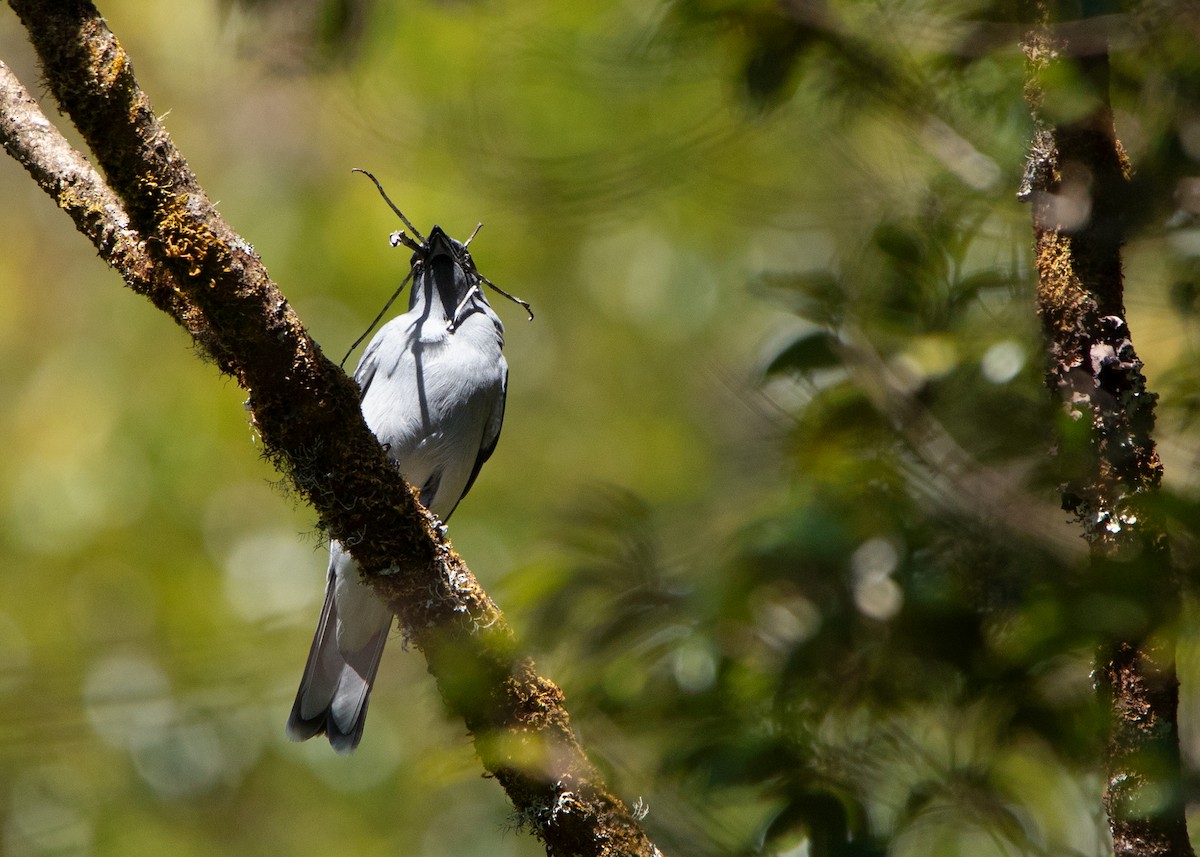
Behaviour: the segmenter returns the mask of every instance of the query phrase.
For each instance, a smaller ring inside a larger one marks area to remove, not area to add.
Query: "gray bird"
[[[478,273],[466,245],[450,238],[437,225],[420,244],[399,231],[392,241],[412,248],[410,310],[383,326],[370,343],[355,372],[364,419],[410,484],[418,488],[421,502],[444,522],[448,519],[495,448],[504,416],[507,376],[502,323],[483,293],[483,283],[496,288]],[[326,597],[297,696],[287,724],[288,737],[299,742],[325,732],[334,750],[350,753],[361,740],[371,689],[394,615],[361,579],[358,565],[335,539],[331,544]]]

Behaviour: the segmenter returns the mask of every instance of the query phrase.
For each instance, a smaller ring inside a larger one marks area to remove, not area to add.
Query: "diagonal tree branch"
[[[1121,252],[1130,205],[1128,160],[1116,136],[1108,94],[1108,52],[1091,46],[1081,52],[1053,28],[1055,0],[1038,0],[1038,25],[1027,35],[1028,95],[1037,131],[1021,196],[1032,203],[1038,282],[1036,299],[1049,357],[1047,383],[1063,402],[1066,417],[1063,507],[1076,515],[1091,549],[1093,591],[1123,601],[1135,601],[1147,614],[1138,628],[1111,632],[1101,644],[1096,673],[1110,710],[1105,806],[1117,857],[1157,855],[1193,856],[1186,825],[1177,717],[1178,697],[1173,631],[1180,605],[1179,585],[1171,569],[1165,529],[1148,502],[1158,491],[1162,470],[1153,438],[1155,394],[1149,391],[1126,319]],[[1054,88],[1063,79],[1085,80],[1088,91],[1064,93]],[[1080,97],[1092,99],[1087,110],[1077,110]],[[1062,74],[1067,63],[1075,64],[1078,75]],[[1062,104],[1072,104],[1072,112],[1060,112]]]
[[[163,128],[134,77],[131,61],[92,4],[78,0],[9,0],[30,35],[54,97],[78,127],[107,179],[107,185],[78,153],[72,151],[5,66],[0,66],[0,134],[7,149],[70,216],[127,283],[174,317],[249,394],[250,412],[269,456],[320,513],[325,527],[348,547],[379,594],[396,613],[425,658],[448,704],[466,722],[486,770],[501,782],[523,821],[554,855],[651,855],[659,853],[622,802],[606,790],[573,734],[561,691],[517,654],[513,635],[500,613],[388,459],[360,416],[357,387],[313,342],[252,249],[217,212]]]

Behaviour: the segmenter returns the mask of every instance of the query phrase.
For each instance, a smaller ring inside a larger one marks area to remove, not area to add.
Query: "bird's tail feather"
[[[335,600],[335,580],[331,574],[325,601],[298,692],[287,725],[287,736],[294,741],[303,741],[320,734],[326,734],[334,750],[340,753],[350,753],[358,744],[362,735],[371,690],[391,625],[392,615],[381,603],[377,630],[352,650],[346,651],[339,647],[337,606]]]

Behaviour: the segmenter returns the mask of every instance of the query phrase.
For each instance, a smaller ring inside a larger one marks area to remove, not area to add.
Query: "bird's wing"
[[[505,367],[499,393],[485,427],[479,452],[470,475],[462,492],[462,496],[466,495],[473,485],[484,463],[489,459],[496,447],[501,432],[504,416],[506,401],[508,371]]]
[[[377,335],[369,344],[354,372],[354,378],[360,389],[360,402],[366,395],[378,368],[378,353],[381,337]]]

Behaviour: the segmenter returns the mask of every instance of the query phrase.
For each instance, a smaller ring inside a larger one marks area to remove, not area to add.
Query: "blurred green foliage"
[[[1041,340],[1032,310],[1029,213],[1016,200],[1030,128],[1012,10],[984,0],[797,3],[700,0],[637,4],[317,0],[160,4],[113,0],[102,7],[169,130],[231,223],[252,241],[318,341],[336,358],[355,339],[402,275],[407,257],[386,247],[393,218],[352,166],[373,169],[413,221],[464,236],[484,221],[472,251],[486,276],[534,303],[536,322],[502,302],[512,380],[503,440],[449,532],[549,675],[562,684],[584,743],[668,854],[1102,855],[1109,848],[1099,798],[1105,721],[1088,676],[1096,641],[1147,622],[1139,594],[1095,588],[1055,490],[1076,444],[1042,385]],[[0,175],[0,544],[8,561],[0,589],[0,851],[7,855],[284,854],[535,855],[542,849],[515,828],[499,787],[482,779],[460,725],[446,719],[419,657],[394,644],[386,657],[362,748],[346,760],[319,742],[290,746],[281,733],[324,586],[324,558],[313,512],[296,504],[262,460],[236,387],[195,358],[184,336],[120,285],[13,162]],[[1113,85],[1119,131],[1137,170],[1138,206],[1126,250],[1130,326],[1159,402],[1164,501],[1182,568],[1195,560],[1198,381],[1195,339],[1200,98],[1194,11],[1165,2],[1115,42]],[[1185,761],[1200,754],[1200,636],[1190,618],[1180,630]],[[0,14],[0,54],[39,95],[38,74],[14,16]],[[1069,73],[1056,85],[1055,111],[1070,111],[1093,96]]]

